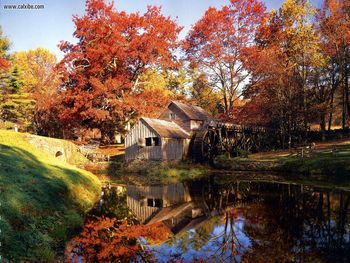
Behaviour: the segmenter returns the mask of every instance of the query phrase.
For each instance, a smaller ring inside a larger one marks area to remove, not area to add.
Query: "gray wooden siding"
[[[165,160],[180,160],[184,157],[184,153],[185,149],[184,150],[185,144],[185,140],[183,139],[170,139],[166,138],[168,139],[162,139],[162,159]]]
[[[127,196],[127,206],[131,209],[134,214],[141,222],[141,223],[145,223],[153,217],[157,212],[161,210],[161,208],[155,207],[149,207],[147,206],[147,202],[146,200],[146,205],[144,200],[138,200],[130,196]]]
[[[180,160],[187,156],[189,144],[190,139],[164,138],[160,138],[160,146],[149,146],[139,147],[139,139],[143,139],[149,137],[158,137],[156,133],[154,132],[140,120],[131,130],[129,134],[125,137],[125,160],[129,161],[130,160],[140,159],[141,160]],[[187,122],[190,124],[190,121]]]
[[[168,108],[163,112],[159,118],[160,119],[166,120],[168,121],[172,121],[176,123],[186,131],[189,132],[191,131],[190,120],[186,115],[173,104],[170,104]],[[171,120],[169,116],[171,112],[176,114],[176,116],[175,120]]]
[[[156,133],[151,130],[140,120],[132,129],[130,133],[126,136],[125,141],[125,160],[133,160],[137,159],[146,160],[181,160],[186,156],[188,151],[189,139],[164,138],[160,138],[160,146],[148,146],[140,147],[138,143],[139,143],[139,139],[150,137],[158,137]]]
[[[161,146],[150,146],[140,147],[138,144],[140,138],[154,137],[158,137],[156,133],[151,130],[140,120],[132,129],[125,139],[125,159],[128,160],[141,159],[160,160],[162,157],[162,150]],[[162,140],[160,137],[161,142],[162,144]]]
[[[187,190],[182,183],[174,183],[176,184],[171,184],[159,186],[155,185],[134,185],[128,184],[126,188],[127,188],[127,195],[135,199],[135,200],[139,200],[147,198],[162,199],[163,201],[163,207],[165,207],[180,203],[185,202],[191,201],[191,198]]]

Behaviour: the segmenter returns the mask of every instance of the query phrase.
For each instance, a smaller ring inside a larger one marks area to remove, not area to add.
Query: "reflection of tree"
[[[207,244],[212,237],[212,233],[214,228],[219,222],[220,218],[216,217],[212,218],[211,218],[204,223],[206,224],[203,224],[196,228],[192,236],[191,244],[192,248],[198,251],[206,244]]]
[[[214,242],[212,243],[217,243],[217,250],[214,252],[220,256],[221,261],[225,262],[228,260],[231,262],[237,262],[236,257],[241,249],[244,249],[244,246],[240,242],[237,236],[235,228],[235,223],[239,216],[238,211],[239,210],[233,209],[228,212],[226,212],[224,217],[225,219],[224,228],[223,232],[218,234],[217,236],[213,237]]]
[[[244,214],[247,222],[245,230],[249,237],[253,240],[251,249],[242,257],[248,261],[254,261],[269,258],[282,262],[291,261],[305,261],[314,260],[318,257],[339,262],[346,257],[345,253],[349,254],[349,240],[346,241],[345,237],[348,213],[349,197],[344,198],[344,194],[332,194],[329,192],[316,191],[312,189],[304,190],[303,186],[279,185],[278,193],[270,196],[265,195],[265,203],[256,205],[258,207],[250,206]]]
[[[134,259],[138,261],[153,262],[153,257],[152,253],[144,249],[139,240],[140,237],[144,237],[149,243],[156,242],[163,242],[169,238],[169,230],[161,223],[157,223],[149,225],[140,225],[136,219],[129,210],[126,204],[126,191],[118,192],[116,188],[103,188],[103,202],[98,202],[94,208],[90,211],[83,228],[82,232],[72,240],[66,250],[67,253],[66,258],[70,261],[75,261],[81,258],[88,262],[128,262]]]
[[[128,207],[126,201],[127,197],[126,192],[124,189],[122,191],[118,191],[118,189],[113,187],[105,187],[102,189],[103,193],[101,199],[90,212],[89,214],[95,216],[104,216],[112,218],[115,218],[119,220],[127,218],[129,222],[133,222],[136,223],[136,219]]]
[[[188,252],[189,248],[199,251],[212,237],[212,233],[215,226],[219,223],[220,219],[219,217],[215,217],[209,219],[205,221],[205,224],[202,224],[194,229],[194,230],[189,232],[185,231],[179,233],[175,236],[171,237],[167,242],[168,247],[174,245],[175,245],[184,253]]]
[[[179,249],[184,253],[188,252],[188,250],[189,244],[191,240],[190,237],[190,233],[188,232],[184,232],[180,235],[175,237],[174,235],[168,242],[168,245],[176,244]]]
[[[126,220],[119,222],[114,218],[98,217],[100,218],[91,218],[87,221],[81,234],[73,239],[70,246],[66,249],[68,253],[67,258],[73,260],[71,251],[77,252],[74,254],[80,253],[86,262],[129,262],[134,259],[138,258],[143,261],[152,262],[152,254],[146,251],[144,251],[142,245],[138,242],[138,238],[142,236],[149,239],[159,241],[163,241],[167,239],[169,234],[166,228],[160,223],[146,226],[144,225],[130,225]]]
[[[221,256],[221,260],[234,262],[238,258],[248,262],[285,262],[318,260],[335,261],[340,262],[350,256],[350,225],[348,221],[349,211],[350,195],[344,192],[338,193],[323,189],[316,189],[302,185],[256,182],[225,182],[221,183],[212,178],[200,182],[196,182],[189,186],[191,194],[197,196],[192,198],[198,203],[202,203],[208,217],[217,215],[224,220],[220,224],[223,229],[221,233],[206,232],[202,233],[202,226],[194,229],[193,240],[188,243],[197,245],[192,247],[197,250],[207,244],[211,244],[214,248],[211,253]],[[234,225],[237,220],[237,210],[241,215],[244,225],[242,233],[248,237],[250,241],[249,249],[242,245]],[[212,230],[216,226],[211,226]]]
[[[188,231],[181,231],[174,237],[167,241],[167,246],[176,249],[165,256],[170,260],[182,260],[184,252],[193,254],[193,260],[201,258],[205,261],[212,260],[227,262],[241,261],[246,262],[306,262],[311,261],[344,262],[350,255],[350,225],[348,220],[350,201],[350,195],[345,192],[336,192],[299,185],[250,181],[230,182],[217,180],[213,177],[185,184],[188,189],[195,208],[201,208],[205,215],[205,220],[201,219],[194,223],[195,227]],[[100,228],[101,224],[95,225],[83,231],[87,235],[100,237],[93,245],[101,243],[119,253],[123,259],[127,259],[130,255],[121,253],[130,246],[138,252],[133,254],[133,258],[147,255],[138,250],[142,247],[138,242],[137,236],[141,234],[147,236],[148,240],[159,235],[165,235],[166,231],[152,232],[152,226],[139,226],[126,207],[125,193],[119,193],[113,189],[105,189],[104,202],[100,210],[97,205],[95,212],[98,216],[107,215],[116,219],[112,226]],[[113,243],[113,247],[109,242],[114,239],[115,235],[123,243]],[[90,247],[93,238],[85,238],[85,246]],[[112,239],[106,238],[106,233],[113,235]],[[128,218],[127,223],[123,223],[123,218]],[[101,251],[100,247],[94,251]],[[119,249],[118,244],[122,244]]]

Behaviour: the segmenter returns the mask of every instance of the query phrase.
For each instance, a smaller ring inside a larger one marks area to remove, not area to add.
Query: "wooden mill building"
[[[188,105],[177,101],[172,101],[160,115],[158,119],[145,118],[143,117],[137,122],[126,137],[125,140],[125,160],[127,161],[139,159],[142,160],[180,160],[186,157],[188,153],[191,137],[194,132],[203,128],[206,124],[212,120],[211,116],[201,108],[197,106]]]

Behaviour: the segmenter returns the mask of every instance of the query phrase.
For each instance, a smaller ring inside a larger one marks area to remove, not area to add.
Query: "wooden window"
[[[162,202],[163,204],[162,199],[154,199],[154,206],[157,207],[162,207]]]
[[[153,207],[154,206],[153,203],[154,200],[152,199],[147,199],[147,206],[149,207]]]
[[[152,137],[149,137],[145,139],[146,143],[146,146],[152,146]]]
[[[160,138],[158,137],[147,137],[146,139],[145,137],[146,145],[147,146],[160,146]]]
[[[150,207],[162,207],[163,203],[162,199],[158,199],[148,198],[147,201],[147,206]]]
[[[160,146],[160,138],[156,137],[151,138],[153,139],[153,145],[156,146]]]

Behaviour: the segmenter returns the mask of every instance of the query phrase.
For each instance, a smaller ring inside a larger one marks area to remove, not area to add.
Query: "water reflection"
[[[109,247],[109,253],[114,253],[112,258],[124,261],[157,261],[161,262],[176,261],[192,262],[197,260],[207,262],[347,262],[350,255],[350,237],[349,210],[350,192],[298,184],[255,181],[235,180],[225,176],[211,176],[205,179],[175,184],[154,186],[132,184],[124,186],[104,187],[101,197],[103,201],[101,207],[97,204],[90,214],[92,220],[88,220],[83,232],[86,236],[78,237],[79,242],[86,241],[85,247],[93,248],[99,258],[105,247]],[[110,225],[104,217],[112,218],[117,221]],[[141,234],[148,239],[141,239],[142,245],[136,240]],[[120,237],[116,243],[112,237]],[[97,237],[102,242],[90,237]],[[129,253],[132,248],[133,253]]]
[[[350,241],[349,208],[350,196],[348,192],[338,191],[315,187],[292,184],[250,181],[232,181],[213,176],[206,179],[165,186],[139,186],[127,185],[126,190],[128,208],[145,224],[161,222],[175,235],[168,241],[156,246],[143,241],[154,254],[157,261],[182,260],[190,262],[197,259],[213,262],[307,262],[311,261],[330,262],[347,262],[350,255]]]
[[[162,221],[169,217],[168,215],[169,213],[174,215],[175,205],[182,203],[187,203],[191,201],[191,197],[182,183],[178,183],[176,184],[167,185],[161,186],[145,186],[127,185],[126,189],[127,195],[127,205],[133,212],[142,223],[147,223],[157,221]],[[177,211],[179,209],[176,207]]]

